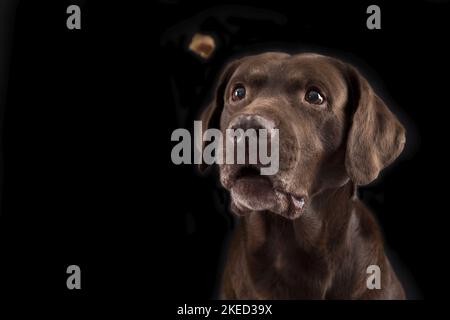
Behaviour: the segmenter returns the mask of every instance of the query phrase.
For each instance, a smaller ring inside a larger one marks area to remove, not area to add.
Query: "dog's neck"
[[[297,293],[296,298],[300,299],[313,297],[319,299],[330,297],[338,297],[342,290],[352,292],[354,284],[363,285],[366,274],[361,272],[361,266],[373,264],[383,265],[382,241],[371,216],[365,214],[354,195],[355,188],[350,182],[342,187],[322,192],[312,199],[306,211],[298,219],[290,220],[270,212],[255,212],[243,217],[241,228],[243,239],[243,258],[252,281],[252,285],[262,298],[277,296],[285,298],[287,289]],[[273,285],[273,279],[277,279],[276,286]],[[301,284],[302,290],[297,290]]]
[[[331,247],[335,246],[334,241],[344,241],[351,227],[352,213],[351,208],[353,204],[355,187],[350,181],[343,186],[338,188],[326,190],[314,196],[302,216],[294,220],[290,220],[271,212],[254,212],[246,215],[243,219],[247,249],[250,251],[270,250],[272,248],[280,249],[278,248],[294,249],[306,252],[323,253],[327,253]]]

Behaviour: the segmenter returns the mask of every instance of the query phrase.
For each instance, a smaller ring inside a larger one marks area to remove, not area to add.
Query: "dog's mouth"
[[[237,180],[243,178],[251,178],[249,179],[256,178],[264,178],[268,179],[268,176],[265,176],[261,175],[261,171],[260,168],[254,165],[246,165],[244,166],[243,166],[237,171],[235,179]]]
[[[239,214],[243,214],[254,211],[270,211],[281,215],[287,218],[293,219],[297,218],[304,212],[306,205],[306,196],[302,195],[297,195],[286,191],[280,188],[274,176],[268,176],[262,175],[259,167],[251,165],[245,165],[234,171],[232,182],[230,190],[233,203],[232,203],[234,211]]]

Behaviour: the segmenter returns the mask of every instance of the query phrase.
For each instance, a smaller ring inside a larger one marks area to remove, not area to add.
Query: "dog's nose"
[[[268,134],[270,134],[271,130],[275,128],[275,123],[271,120],[259,115],[241,115],[232,120],[228,128],[233,130],[240,129],[245,130],[254,129],[258,135],[259,130],[264,129],[268,131]]]
[[[265,158],[261,159],[262,156],[267,156],[272,147],[272,140],[278,133],[272,130],[275,129],[275,123],[271,120],[259,115],[244,115],[246,114],[235,117],[230,123],[227,129],[231,129],[231,133],[226,136],[232,143],[236,149],[241,150],[245,155],[245,159],[237,160],[237,163],[242,164],[261,164],[259,163],[267,164]],[[235,156],[239,157],[240,152],[233,150]]]
[[[238,143],[241,142],[244,137],[248,137],[254,135],[258,140],[262,137],[268,141],[269,145],[272,135],[272,131],[275,127],[275,123],[271,120],[259,115],[244,115],[246,114],[238,116],[232,120],[228,128],[234,130],[234,137]],[[265,133],[261,132],[261,130],[265,130]],[[248,141],[246,141],[246,146]]]

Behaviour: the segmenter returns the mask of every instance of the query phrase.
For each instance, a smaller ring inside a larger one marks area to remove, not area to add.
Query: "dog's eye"
[[[315,89],[311,89],[306,93],[305,98],[305,100],[310,103],[312,104],[321,105],[324,101],[325,100],[321,93],[317,90]]]
[[[232,93],[232,100],[235,101],[241,100],[245,98],[246,94],[246,90],[244,86],[240,85],[239,85],[235,87]]]

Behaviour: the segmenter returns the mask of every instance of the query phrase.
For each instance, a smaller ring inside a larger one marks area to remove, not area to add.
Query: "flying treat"
[[[197,33],[196,33],[193,37],[189,46],[189,49],[204,59],[209,59],[209,58],[215,49],[215,43],[214,39],[210,36],[208,35],[204,35]]]

